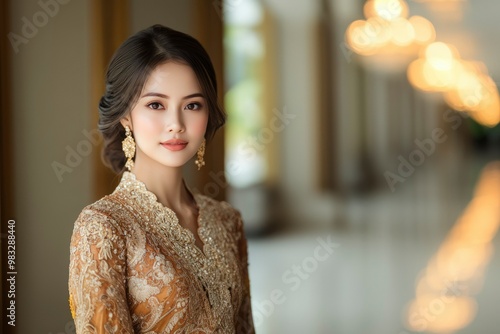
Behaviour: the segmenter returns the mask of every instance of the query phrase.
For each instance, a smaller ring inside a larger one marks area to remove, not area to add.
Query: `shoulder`
[[[119,203],[115,201],[112,195],[108,195],[93,203],[84,207],[75,221],[73,234],[79,233],[77,234],[91,238],[104,238],[109,237],[118,238],[125,235],[126,225],[127,220],[119,216],[126,212]]]
[[[97,202],[87,206],[82,210],[75,222],[70,244],[70,270],[78,270],[74,268],[80,268],[82,262],[89,263],[102,260],[125,261],[127,244],[127,230],[120,221],[116,220],[110,213],[101,208],[102,200],[97,201]]]

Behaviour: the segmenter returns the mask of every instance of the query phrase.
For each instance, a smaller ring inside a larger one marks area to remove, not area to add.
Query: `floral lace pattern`
[[[197,232],[203,244],[203,249],[196,247],[193,233],[180,225],[175,213],[158,202],[156,197],[131,172],[125,172],[120,183],[113,193],[86,207],[75,222],[70,251],[69,286],[71,308],[77,333],[254,333],[249,287],[247,246],[240,214],[226,202],[219,202],[202,195],[194,195],[199,211]]]

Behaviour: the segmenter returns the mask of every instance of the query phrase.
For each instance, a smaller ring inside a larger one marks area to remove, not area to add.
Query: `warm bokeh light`
[[[398,55],[403,58],[411,54],[415,56],[418,52],[420,48],[434,41],[435,37],[435,30],[431,22],[420,16],[415,16],[408,19],[409,12],[407,3],[402,0],[370,0],[365,3],[364,9],[364,13],[367,20],[358,20],[353,22],[346,31],[345,38],[347,45],[356,53],[363,56],[385,55],[390,56]],[[400,62],[393,62],[394,66]]]
[[[410,64],[407,71],[408,79],[413,86],[424,91],[431,92],[445,92],[453,89],[457,81],[463,65],[454,56],[452,49],[434,42],[423,52],[425,58],[420,58]]]
[[[389,21],[394,20],[398,18],[407,18],[408,14],[408,6],[405,1],[399,0],[373,0],[373,4],[375,12],[381,17]]]
[[[461,59],[460,55],[456,48],[452,45],[441,42],[434,42],[437,34],[432,23],[424,17],[418,16],[413,16],[407,19],[409,14],[407,2],[400,0],[368,0],[364,7],[364,13],[367,20],[358,20],[353,22],[346,31],[345,38],[347,45],[357,54],[366,57],[382,68],[388,67],[396,68],[402,64],[406,65],[406,57],[412,57],[420,50],[420,58],[415,60],[408,66],[407,73],[408,80],[415,88],[427,92],[442,93],[446,102],[457,111],[466,112],[477,122],[488,127],[493,127],[500,123],[500,97],[496,86],[484,70]],[[398,58],[402,61],[393,61]],[[390,60],[384,61],[384,57]]]
[[[468,112],[473,119],[482,124],[489,127],[493,127],[500,123],[500,97],[495,83],[489,76],[478,72],[470,66],[462,73],[457,81],[455,89],[450,91],[445,94],[445,101],[456,110]]]
[[[407,72],[408,79],[411,85],[420,90],[428,92],[432,92],[434,89],[428,82],[424,74],[424,67],[426,63],[425,59],[417,59],[409,65]]]
[[[451,107],[458,111],[465,111],[471,108],[473,108],[479,105],[480,100],[484,94],[480,92],[482,87],[479,74],[470,62],[462,62],[462,66],[456,82],[455,85],[455,89],[450,91],[445,94],[445,100]]]
[[[445,101],[455,110],[469,113],[474,120],[488,127],[493,127],[500,123],[500,97],[496,85],[489,75],[485,74],[485,66],[481,63],[475,63],[462,60],[459,53],[453,46],[440,42],[435,42],[426,47],[419,58],[410,64],[407,71],[408,80],[414,87],[423,91],[443,93]]]
[[[406,19],[398,18],[393,21],[391,26],[392,36],[392,42],[399,46],[408,46],[415,41],[416,35],[413,25]]]
[[[414,331],[422,331],[438,333],[451,333],[457,330],[457,328],[462,328],[468,325],[475,317],[477,310],[477,304],[472,298],[460,297],[454,299],[453,303],[445,304],[445,301],[433,295],[426,295],[417,300],[413,301],[409,308],[409,312],[412,314],[418,314],[424,309],[430,309],[427,311],[438,316],[432,315],[428,318],[431,320],[436,319],[436,321],[426,321],[425,329],[423,329],[423,321],[408,321],[408,327]]]
[[[415,41],[422,45],[426,45],[431,42],[435,40],[436,34],[435,29],[431,22],[423,17],[419,16],[413,16],[408,20],[413,27],[415,32]]]
[[[440,42],[436,42],[427,46],[424,51],[425,57],[428,62],[435,70],[442,71],[449,71],[454,67],[456,58],[459,58],[457,52],[450,46],[444,43]]]
[[[361,55],[369,55],[374,53],[375,49],[373,45],[370,40],[370,36],[368,32],[367,34],[368,29],[367,25],[367,21],[361,20],[357,20],[350,24],[347,31],[346,36],[346,41],[353,51]]]
[[[491,96],[487,99],[482,100],[480,105],[469,113],[473,119],[479,123],[489,127],[494,127],[500,123],[500,97],[497,92],[494,96]]]
[[[374,2],[373,0],[369,0],[365,2],[363,9],[364,14],[365,18],[370,19],[368,18],[379,17],[377,14],[377,13],[374,6]]]
[[[417,279],[415,299],[409,304],[405,317],[405,323],[410,330],[419,332],[450,333],[460,330],[472,322],[476,315],[477,305],[472,296],[478,292],[483,280],[484,272],[493,254],[492,240],[497,233],[500,225],[500,206],[498,200],[500,196],[500,162],[495,162],[486,166],[477,184],[474,197],[461,215],[434,257],[430,260],[428,266]]]
[[[378,17],[374,17],[368,19],[365,24],[364,32],[370,39],[371,44],[376,48],[379,48],[385,45],[390,41],[392,37],[392,33],[390,23]]]
[[[408,6],[406,2],[402,0],[370,0],[365,3],[364,10],[365,18],[378,17],[388,21],[394,20],[398,18],[408,18]]]
[[[432,91],[439,92],[444,92],[452,89],[457,79],[458,72],[457,74],[456,68],[460,66],[459,63],[452,59],[447,63],[443,60],[435,59],[434,64],[431,61],[427,60],[423,63],[423,75],[426,82],[430,87]],[[436,68],[439,65],[441,69]]]

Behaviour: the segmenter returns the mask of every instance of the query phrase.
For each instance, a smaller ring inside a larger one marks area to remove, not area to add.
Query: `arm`
[[[71,241],[70,256],[69,281],[70,303],[77,333],[134,333],[126,295],[125,277],[126,271],[126,259],[125,238],[121,229],[114,220],[98,212],[86,209],[80,215],[76,221]]]
[[[237,230],[239,235],[238,248],[240,256],[241,270],[241,275],[243,282],[243,298],[237,317],[237,322],[235,327],[238,334],[242,333],[255,333],[251,307],[250,284],[248,270],[248,262],[247,241],[244,233],[241,215],[237,211]]]

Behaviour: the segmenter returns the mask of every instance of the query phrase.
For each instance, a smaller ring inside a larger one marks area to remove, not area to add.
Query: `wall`
[[[150,0],[146,1],[134,0],[130,0],[131,8],[131,27],[132,33],[148,27],[154,24],[158,23],[189,34],[193,34],[193,24],[191,15],[193,4],[191,0],[178,1],[176,0]]]
[[[67,275],[69,259],[69,241],[75,219],[84,205],[88,204],[90,195],[89,176],[90,160],[79,154],[70,161],[72,172],[64,173],[58,178],[52,166],[54,160],[66,166],[67,149],[80,150],[85,153],[92,148],[82,131],[92,129],[89,119],[89,28],[90,22],[88,1],[66,1],[62,4],[47,0],[40,3],[53,3],[44,10],[36,1],[19,0],[11,2],[11,31],[27,38],[27,43],[18,45],[18,52],[12,54],[14,163],[17,242],[17,328],[17,333],[57,333],[71,330],[70,313],[68,308]],[[39,28],[29,30],[29,24],[38,24]]]
[[[284,213],[287,224],[297,227],[319,228],[333,224],[336,218],[338,201],[333,193],[321,193],[316,186],[316,175],[319,170],[319,156],[329,152],[322,152],[318,141],[317,126],[320,106],[319,89],[319,74],[323,70],[318,66],[319,48],[327,46],[321,45],[316,32],[320,16],[320,1],[295,1],[285,2],[277,0],[264,0],[276,21],[277,33],[276,37],[278,54],[277,83],[279,93],[277,109],[283,110],[286,106],[287,112],[296,116],[281,134],[280,143],[281,192],[284,197]],[[355,128],[356,122],[348,121],[356,118],[355,94],[350,90],[358,84],[350,75],[354,70],[349,69],[340,46],[337,31],[343,29],[336,17],[333,17],[335,28],[333,45],[334,65],[340,77],[335,79],[336,92],[332,92],[332,96],[338,96],[339,100],[332,101],[338,110],[346,110],[345,114],[337,116],[340,124],[331,124],[333,131],[343,131],[337,136],[332,133],[332,140],[338,139],[337,147],[342,148],[338,156],[348,158],[340,162],[336,157],[333,162],[338,164],[342,176],[354,169],[349,165],[358,154],[356,141],[346,141],[351,145],[342,146],[338,143],[351,135],[354,139],[360,131]],[[353,8],[346,1],[342,3],[329,1],[334,11],[342,11],[344,20],[348,14],[353,12]]]

